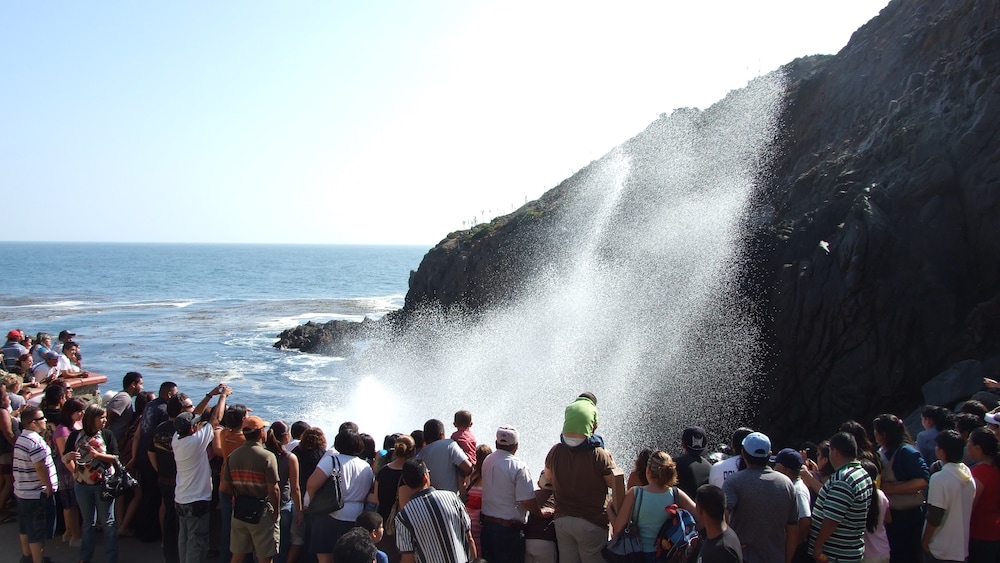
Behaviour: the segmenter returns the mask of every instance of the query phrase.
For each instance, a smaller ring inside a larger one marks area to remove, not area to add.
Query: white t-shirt
[[[811,496],[807,485],[800,479],[795,479],[793,483],[799,519],[806,518],[811,518],[812,514],[811,509]]]
[[[709,484],[722,488],[725,480],[738,471],[738,464],[741,457],[737,455],[728,458],[715,464],[711,468],[709,478]]]
[[[60,372],[79,373],[82,371],[80,368],[72,364],[67,356],[61,354],[58,360],[57,368]]]
[[[945,509],[945,516],[930,541],[929,548],[931,555],[940,560],[955,561],[964,561],[968,555],[969,533],[973,500],[975,495],[975,483],[967,466],[962,463],[946,463],[943,468],[930,477],[927,504]]]
[[[296,446],[300,443],[300,440],[292,439],[289,443],[283,446],[284,452],[291,454]]]
[[[333,456],[336,456],[341,467],[341,484],[344,506],[341,510],[330,513],[333,518],[343,521],[354,522],[364,510],[364,504],[374,482],[374,476],[370,465],[359,457],[339,454],[331,449],[320,461],[316,467],[329,477],[333,470]]]
[[[211,424],[205,424],[191,436],[181,438],[175,432],[172,438],[171,443],[177,469],[175,493],[175,504],[188,504],[201,500],[211,500],[212,494],[212,488],[211,469],[206,449],[214,437],[214,431]]]
[[[497,449],[483,461],[482,476],[482,514],[506,520],[518,520],[524,523],[528,511],[518,502],[535,499],[532,477],[526,464],[509,452]]]

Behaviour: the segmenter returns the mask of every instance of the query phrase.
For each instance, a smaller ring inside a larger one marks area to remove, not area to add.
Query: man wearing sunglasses
[[[40,409],[30,405],[25,407],[21,414],[22,433],[15,443],[13,456],[14,492],[18,500],[18,514],[19,536],[22,554],[20,563],[44,563],[44,541],[52,537],[55,521],[55,493],[58,482],[50,448],[40,434],[45,428],[46,418]]]

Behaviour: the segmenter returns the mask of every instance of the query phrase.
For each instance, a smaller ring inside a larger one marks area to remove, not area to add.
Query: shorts
[[[269,558],[277,554],[279,542],[279,525],[278,516],[268,504],[268,508],[263,515],[260,522],[256,524],[251,524],[232,517],[231,523],[230,542],[230,552],[236,554],[255,553],[258,558]]]
[[[75,488],[72,484],[64,488],[61,484],[60,487],[56,494],[57,494],[60,505],[63,510],[70,510],[79,506],[75,492]]]
[[[13,475],[13,453],[11,452],[0,454],[0,475]]]
[[[17,498],[17,509],[19,533],[27,536],[28,543],[41,543],[53,537],[56,516],[55,495],[49,497],[43,496],[38,499],[29,499]]]

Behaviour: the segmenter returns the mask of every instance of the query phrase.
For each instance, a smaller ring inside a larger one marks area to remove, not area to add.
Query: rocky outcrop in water
[[[334,320],[324,323],[317,323],[310,321],[304,324],[281,332],[278,336],[278,340],[273,346],[279,349],[297,349],[303,352],[322,354],[342,357],[351,355],[354,351],[354,344],[370,336],[377,322],[367,318],[361,322],[341,320]]]
[[[744,265],[740,272],[740,292],[751,307],[763,340],[762,372],[757,383],[756,424],[781,439],[822,436],[848,417],[868,422],[879,411],[904,415],[921,402],[921,385],[948,369],[966,370],[971,364],[988,376],[1000,370],[1000,13],[995,0],[893,0],[877,17],[856,32],[847,46],[835,56],[798,58],[783,69],[788,79],[780,130],[744,221]],[[387,318],[404,325],[409,314],[428,304],[467,311],[504,302],[521,288],[522,282],[545,268],[558,268],[555,249],[570,243],[563,202],[597,167],[588,166],[537,200],[511,214],[470,230],[452,233],[430,251],[412,275],[404,309]],[[681,109],[659,120],[627,143],[634,153],[654,156],[665,148],[655,133],[678,121],[712,114]]]

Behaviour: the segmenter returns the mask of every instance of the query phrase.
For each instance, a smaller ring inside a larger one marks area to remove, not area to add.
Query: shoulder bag
[[[637,521],[641,507],[643,491],[641,487],[636,487],[636,500],[628,523],[625,528],[614,536],[602,550],[602,554],[608,563],[643,563],[645,559],[643,552]]]
[[[338,455],[332,455],[332,466],[331,473],[323,485],[317,492],[314,498],[310,499],[309,509],[310,513],[317,514],[328,514],[339,510],[344,507],[344,502],[341,481],[341,468]]]
[[[105,468],[103,475],[101,491],[101,497],[106,501],[110,501],[137,488],[138,482],[119,461],[116,456],[114,463]]]

